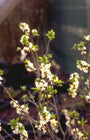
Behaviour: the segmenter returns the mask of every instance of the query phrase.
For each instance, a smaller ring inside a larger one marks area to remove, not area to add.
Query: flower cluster
[[[88,70],[90,66],[90,63],[89,65],[86,61],[82,60],[77,60],[77,68],[82,71],[86,73],[88,73]]]
[[[58,121],[54,118],[52,118],[52,116],[50,112],[48,111],[46,106],[44,106],[43,111],[40,113],[39,111],[39,115],[40,119],[39,124],[38,122],[35,126],[38,130],[42,130],[44,134],[45,133],[48,131],[48,125],[50,124],[51,129],[56,133],[58,132]]]
[[[20,23],[20,28],[24,33],[21,37],[20,41],[22,46],[22,48],[18,47],[17,50],[21,51],[21,60],[24,61],[27,71],[32,72],[33,70],[37,77],[35,80],[35,87],[32,88],[33,92],[33,93],[27,90],[25,86],[22,86],[21,89],[27,93],[23,97],[24,104],[21,105],[20,106],[19,102],[13,99],[10,104],[15,108],[16,112],[19,116],[20,117],[24,119],[27,115],[28,120],[32,119],[34,124],[32,127],[34,134],[35,139],[39,139],[42,132],[45,133],[43,134],[48,133],[50,137],[51,135],[51,139],[57,139],[59,138],[57,134],[60,130],[62,133],[62,135],[64,139],[68,136],[67,131],[69,134],[69,136],[72,135],[74,140],[83,140],[87,139],[87,134],[84,135],[84,127],[83,127],[86,122],[83,117],[81,119],[79,114],[76,110],[76,100],[75,100],[73,108],[70,110],[64,109],[64,113],[66,117],[66,129],[69,129],[65,131],[63,130],[61,120],[58,122],[59,119],[61,119],[58,112],[59,108],[57,106],[58,102],[56,100],[54,95],[59,91],[54,87],[57,86],[62,86],[62,80],[59,80],[58,76],[52,73],[52,66],[53,62],[51,58],[52,58],[52,54],[48,54],[49,49],[50,41],[55,38],[55,32],[52,30],[48,31],[46,35],[49,40],[47,45],[46,50],[44,55],[38,57],[39,52],[39,48],[37,44],[35,43],[39,40],[35,38],[39,35],[38,30],[34,29],[31,30],[28,25],[28,24],[24,23]],[[81,75],[84,72],[89,74],[90,63],[89,65],[85,60],[86,60],[87,47],[85,42],[81,41],[77,46],[76,43],[73,49],[77,49],[80,51],[83,58],[82,60],[77,60],[77,68],[81,70]],[[82,82],[83,77],[80,78],[78,73],[76,72],[75,72],[71,74],[69,79],[70,85],[68,92],[72,97],[73,98],[78,97],[77,94],[79,95],[80,85]],[[24,127],[22,123],[18,122],[19,118],[18,117],[15,121],[14,119],[10,121],[11,128],[14,134],[20,134],[20,140],[28,140],[28,134]],[[38,117],[37,115],[38,120],[35,121],[29,114],[29,109],[28,104],[25,104],[27,100],[31,102],[37,108],[38,112]],[[85,98],[87,103],[90,103],[90,91],[86,96]],[[89,89],[89,86],[90,80],[88,77],[87,80],[87,89]],[[85,41],[90,41],[90,36],[85,37]],[[0,75],[0,83],[1,85],[3,79]],[[37,95],[37,103],[34,96],[34,95]],[[1,123],[0,125],[0,131],[1,129]],[[28,59],[25,58],[27,57]],[[61,114],[61,109],[60,112]]]
[[[87,53],[86,50],[85,42],[81,41],[78,45],[77,49],[80,51],[81,51],[81,55],[85,55]]]
[[[74,137],[75,140],[80,139],[78,140],[85,140],[85,138],[83,139],[83,133],[77,128],[73,128],[71,131],[71,133]]]
[[[65,114],[65,117],[66,117],[66,124],[70,131],[71,131],[72,127],[74,127],[75,124],[75,120],[78,119],[79,114],[76,111],[72,111],[72,112],[68,111],[67,109],[64,109],[63,112]],[[75,116],[75,115],[77,115]],[[77,116],[77,117],[76,116]]]
[[[26,114],[29,114],[29,109],[27,104],[23,105],[25,104],[21,105],[19,105],[18,101],[13,102],[15,101],[11,101],[11,105],[16,109],[16,113],[23,116]]]
[[[75,98],[76,97],[79,84],[79,74],[75,72],[73,73],[72,73],[69,79],[69,80],[71,84],[70,83],[70,88],[68,89],[69,93],[70,96],[71,94],[72,98]]]
[[[58,76],[57,76],[53,74],[52,74],[50,69],[51,67],[51,63],[48,63],[44,64],[46,63],[41,63],[40,67],[41,75],[42,78],[47,78],[48,80],[51,84],[52,86],[55,82],[56,84],[58,80]]]
[[[14,119],[10,121],[9,125],[11,125],[12,132],[15,134],[20,134],[20,140],[28,140],[28,134],[26,130],[25,129],[24,125],[22,123],[18,122],[19,118],[18,117],[15,121]]]
[[[36,70],[36,69],[33,64],[30,60],[26,59],[24,62],[25,64],[25,68],[26,66],[27,71],[31,72]]]
[[[37,78],[35,81],[35,85],[37,89],[43,91],[47,88],[48,84],[49,83],[45,81],[45,80]]]
[[[28,45],[28,46],[23,48],[21,51],[21,54],[28,53],[26,52],[31,52],[33,45],[30,41]],[[21,40],[21,44],[23,41],[24,40]]]
[[[51,75],[51,70],[50,72],[51,64],[50,63],[44,64],[46,63],[41,63],[40,67],[41,75],[42,79],[43,78],[47,77],[48,79],[49,75]]]
[[[34,45],[34,42],[32,40],[32,36],[35,37],[35,36],[39,36],[38,31],[36,29],[32,29],[31,31],[32,35],[30,37],[30,28],[28,24],[24,23],[20,23],[20,28],[24,33],[24,35],[22,35],[20,41],[21,43],[24,47],[21,49],[20,47],[16,48],[18,49],[16,50],[21,52],[21,56],[20,59],[21,61],[25,60],[26,57],[28,53],[33,52],[39,51],[38,50],[38,45]]]
[[[79,113],[75,111],[71,111],[64,109],[63,112],[65,114],[66,120],[66,124],[69,129],[69,130],[74,137],[74,140],[78,140],[76,139],[81,140],[86,140],[89,138],[85,135],[84,135],[83,131],[80,131],[77,127],[79,123],[82,127],[87,121],[85,121],[83,117],[80,122],[79,117]]]

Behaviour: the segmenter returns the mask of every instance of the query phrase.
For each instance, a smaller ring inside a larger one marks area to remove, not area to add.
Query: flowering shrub
[[[19,122],[19,120],[24,119],[28,120],[28,121],[32,127],[34,135],[35,140],[40,140],[41,136],[47,133],[52,140],[64,140],[69,139],[72,134],[72,139],[77,140],[88,140],[88,138],[89,134],[84,130],[84,125],[87,121],[82,117],[81,119],[79,112],[77,112],[76,108],[77,100],[76,102],[76,97],[80,96],[81,98],[84,97],[87,103],[90,103],[90,66],[89,62],[86,62],[87,46],[90,41],[90,37],[86,36],[84,37],[85,41],[81,41],[78,45],[74,45],[73,49],[78,49],[83,57],[83,59],[81,60],[77,60],[77,68],[82,72],[79,74],[76,72],[72,73],[70,76],[69,80],[70,86],[68,90],[68,95],[71,96],[73,101],[74,101],[73,108],[70,109],[72,110],[67,110],[67,108],[63,110],[58,110],[58,107],[57,100],[55,97],[58,92],[56,88],[55,90],[55,85],[59,86],[63,86],[63,81],[59,79],[57,75],[51,72],[51,68],[53,64],[52,56],[53,55],[48,53],[49,49],[50,42],[55,38],[55,33],[53,30],[47,31],[49,32],[45,35],[48,39],[48,41],[45,53],[41,56],[38,56],[39,52],[39,46],[37,45],[35,39],[40,36],[39,35],[38,31],[35,29],[30,29],[28,24],[24,23],[20,23],[20,29],[22,30],[23,34],[21,37],[20,41],[22,46],[17,48],[18,52],[19,50],[21,54],[21,60],[23,60],[25,64],[25,66],[28,72],[35,72],[36,76],[35,83],[35,87],[32,88],[33,92],[32,94],[25,86],[20,87],[22,90],[26,92],[26,93],[22,98],[23,102],[22,106],[17,100],[14,100],[14,99],[2,84],[3,78],[2,79],[3,72],[0,72],[0,83],[4,88],[11,99],[11,104],[13,108],[15,108],[17,114],[18,114],[19,118],[15,119],[12,119],[9,124],[10,125],[11,125],[12,132],[15,134],[20,134],[20,140],[29,140],[29,136],[23,124]],[[37,118],[35,119],[30,115],[29,108],[29,102],[33,103],[33,104],[37,110]],[[61,124],[60,117],[63,112],[66,118],[66,128],[65,130],[63,129]],[[84,78],[83,73],[87,74],[87,79],[85,83]],[[0,130],[3,129],[0,123]],[[37,95],[37,100],[36,102],[35,95]],[[59,132],[61,132],[62,136],[59,135]],[[84,87],[86,83],[87,88],[85,87],[84,89]],[[14,139],[12,136],[10,138]]]

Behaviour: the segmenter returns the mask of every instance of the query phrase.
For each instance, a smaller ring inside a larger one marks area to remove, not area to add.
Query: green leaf
[[[23,124],[19,129],[21,133],[25,130],[25,128]]]
[[[67,98],[64,98],[64,102],[67,101]]]
[[[89,134],[90,133],[87,133],[84,129],[83,134],[84,136],[82,137],[88,138]]]
[[[52,120],[54,118],[56,118],[56,114],[52,113],[51,116]]]
[[[49,61],[47,56],[43,55],[43,57],[39,57],[39,62],[42,63],[46,63],[44,64],[49,63]]]
[[[4,73],[4,71],[2,70],[0,70],[0,75],[3,75]]]
[[[22,86],[20,87],[24,92],[26,90],[26,86]]]
[[[24,45],[28,46],[27,45],[29,44],[29,39],[28,41],[29,37],[30,36],[24,35],[22,35],[20,42]]]
[[[10,125],[14,128],[16,128],[17,124],[19,120],[19,118],[16,118],[16,120],[14,119],[10,120],[10,123],[7,124]]]
[[[57,83],[57,85],[61,87],[64,82],[62,80],[58,80]]]
[[[35,38],[35,36],[39,36],[39,34],[37,30],[38,29],[32,29],[32,34]]]
[[[28,97],[27,93],[26,95],[25,93],[22,97],[23,101],[26,102]]]
[[[50,57],[51,59],[53,55],[49,53],[47,56],[49,60]]]
[[[19,47],[17,47],[16,51],[21,51],[21,48]]]
[[[75,43],[74,46],[70,49],[75,50],[76,50],[77,45]]]
[[[53,61],[51,63],[54,67],[56,63],[55,64],[55,60],[51,60]]]
[[[41,113],[42,110],[42,104],[40,104],[38,108]]]
[[[84,94],[85,95],[80,95],[80,98],[84,99],[83,98],[85,99],[86,95]]]
[[[48,30],[48,33],[46,35],[51,42],[55,37],[55,33],[52,28],[49,32]]]
[[[34,97],[31,93],[30,96],[30,98],[33,99],[35,98],[35,95]]]
[[[39,125],[39,121],[36,120],[35,123],[37,125]]]
[[[38,45],[34,45],[32,48],[33,53],[34,52],[38,51]]]

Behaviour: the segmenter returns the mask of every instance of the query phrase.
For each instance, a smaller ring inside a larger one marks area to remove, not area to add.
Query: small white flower
[[[81,53],[81,55],[83,55],[87,53],[84,49]]]
[[[21,51],[21,53],[20,60],[23,61],[24,61],[27,55],[27,54],[24,50],[23,48]]]
[[[72,126],[73,125],[75,125],[75,120],[73,118],[71,121]]]
[[[58,130],[58,121],[54,119],[51,119],[50,122],[51,127],[57,134]]]
[[[2,82],[3,79],[0,75],[0,84],[1,86]]]
[[[30,31],[30,29],[29,25],[23,22],[24,23],[20,23],[20,28],[23,32],[26,31],[29,33]]]
[[[51,117],[51,113],[48,111],[46,105],[43,109],[43,112],[41,114],[39,111],[39,115],[40,119],[39,125],[35,125],[35,126],[38,130],[42,130],[44,134],[45,133],[47,132],[47,130],[46,126],[49,121],[50,123]],[[56,123],[56,122],[55,121],[55,123]],[[54,124],[53,123],[53,125],[54,125]]]
[[[41,79],[40,81],[35,81],[35,86],[42,91],[43,91],[47,88],[48,84],[45,80]]]
[[[28,134],[26,130],[24,130],[20,135],[20,140],[28,140]]]
[[[33,45],[30,41],[29,44],[29,49],[32,50]]]
[[[88,95],[85,96],[85,99],[87,103],[90,103],[90,93],[89,91]]]
[[[27,71],[32,72],[30,71],[35,71],[36,69],[31,61],[28,60],[27,63],[28,66],[26,67]]]
[[[87,81],[85,83],[89,89],[89,79],[87,79]]]
[[[79,63],[77,60],[77,68],[86,73],[88,73],[89,64],[85,61],[83,60],[82,59]]]
[[[15,108],[19,107],[18,106],[18,101],[16,100],[12,101],[9,103]]]
[[[51,75],[51,71],[50,70],[51,64],[50,63],[48,64],[41,63],[40,67],[41,73],[42,78],[47,77],[48,79],[48,75]]]
[[[83,37],[88,41],[90,41],[90,35],[88,35],[86,36]]]
[[[24,105],[19,106],[21,107],[18,106],[16,109],[17,114],[24,115],[24,113],[28,113],[26,114],[30,113],[28,112],[29,110],[28,106]]]
[[[39,36],[37,29],[32,29],[32,32],[33,36]]]
[[[20,41],[22,45],[26,45],[24,44],[27,43],[29,38],[29,36],[27,35],[22,35]],[[26,43],[26,41],[27,41],[27,42]]]
[[[30,51],[29,47],[25,47],[22,49],[26,52],[30,52]]]
[[[19,134],[19,129],[17,127],[14,131],[13,129],[13,133],[15,134]]]
[[[67,120],[65,124],[66,124],[68,128],[71,128],[70,123],[71,122]]]
[[[73,82],[70,84],[69,92],[69,95],[71,95],[73,99],[74,98],[76,97],[79,84],[79,74],[75,72],[73,73],[72,73],[69,79],[71,79],[69,80]]]
[[[84,45],[82,48],[78,48],[78,50],[82,51],[87,49],[86,48]]]
[[[1,121],[0,123],[0,132],[2,128],[1,125]]]
[[[83,133],[80,131],[76,134],[80,137],[79,138],[80,140],[83,136]]]

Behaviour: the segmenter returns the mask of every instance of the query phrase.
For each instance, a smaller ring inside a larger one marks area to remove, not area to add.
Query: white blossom
[[[40,81],[35,81],[35,84],[36,88],[41,89],[39,90],[43,91],[47,88],[48,84],[45,80],[41,79]]]
[[[51,75],[51,71],[50,70],[51,64],[50,63],[48,64],[41,63],[40,67],[41,73],[42,78],[47,77],[48,79],[48,75]]]
[[[0,76],[0,86],[2,84],[2,80],[3,80],[2,76]]]
[[[23,22],[24,23],[20,23],[20,28],[23,32],[26,31],[29,33],[30,31],[30,29],[29,25]]]
[[[24,130],[20,135],[20,140],[28,140],[28,134],[26,130]]]
[[[82,71],[86,73],[88,73],[88,69],[90,66],[86,61],[82,60],[81,61],[77,61],[77,68]]]
[[[15,100],[15,102],[13,101],[11,101],[11,105],[16,109],[17,114],[22,115],[24,115],[24,113],[28,114],[29,113],[29,109],[28,105],[23,105],[25,104],[21,105],[19,104],[18,101]]]
[[[1,125],[1,121],[0,123],[0,132],[2,128]]]
[[[70,96],[71,94],[72,98],[75,98],[76,97],[79,84],[79,74],[75,72],[73,73],[72,73],[69,79],[71,82],[69,90],[68,88],[69,94]]]
[[[85,83],[89,89],[89,79],[87,79],[87,81]]]
[[[27,62],[27,68],[26,66],[27,71],[32,72],[30,71],[35,71],[36,69],[33,64],[29,59]]]
[[[47,109],[47,107],[45,106],[42,113],[39,113],[40,121],[39,120],[39,125],[35,125],[35,126],[38,130],[42,130],[44,134],[45,133],[47,132],[47,123],[50,124],[51,127],[53,131],[55,131],[57,134],[58,130],[58,122],[55,118],[51,118],[52,115],[51,114]]]
[[[85,96],[85,99],[87,103],[90,103],[90,93],[89,91],[88,95]]]

